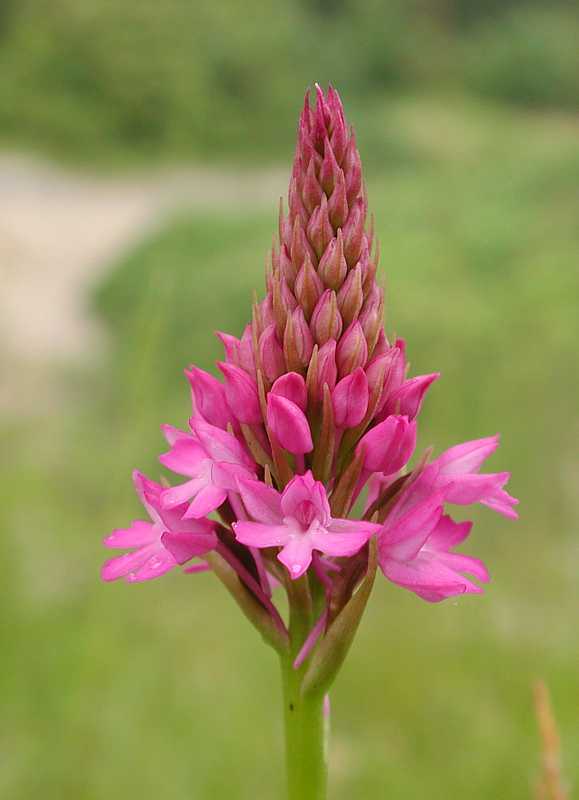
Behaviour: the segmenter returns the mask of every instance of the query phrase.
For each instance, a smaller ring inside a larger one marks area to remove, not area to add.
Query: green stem
[[[326,735],[326,721],[324,717],[324,707],[323,694],[314,694],[302,695],[301,688],[302,670],[294,670],[290,659],[286,657],[282,659],[282,668],[287,776],[288,800],[326,800],[327,772]]]
[[[309,659],[297,669],[292,666],[311,628],[313,607],[308,578],[305,576],[288,584],[288,594],[290,609],[290,620],[289,624],[290,644],[289,650],[281,654],[284,712],[288,800],[326,800],[327,768],[327,722],[324,717],[324,692],[302,693],[302,682],[306,673]]]

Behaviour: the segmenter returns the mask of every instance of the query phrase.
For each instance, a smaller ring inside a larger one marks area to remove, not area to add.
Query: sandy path
[[[132,246],[170,213],[179,207],[187,207],[219,210],[234,207],[270,208],[285,188],[287,175],[279,170],[261,173],[192,169],[116,178],[70,173],[41,162],[10,155],[0,157],[0,411],[12,411],[29,406],[23,395],[36,394],[35,384],[43,384],[52,366],[96,356],[102,350],[104,338],[96,320],[89,318],[85,302],[90,288],[117,255]]]

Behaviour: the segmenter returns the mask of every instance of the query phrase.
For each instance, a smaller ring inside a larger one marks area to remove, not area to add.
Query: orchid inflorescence
[[[133,550],[107,562],[102,573],[104,580],[146,581],[186,563],[185,572],[215,571],[262,634],[279,652],[291,652],[292,666],[325,691],[345,654],[366,600],[378,564],[387,579],[431,602],[466,593],[479,593],[489,574],[481,561],[454,551],[469,535],[471,522],[454,522],[444,506],[480,503],[512,519],[516,502],[504,489],[510,473],[480,473],[482,464],[498,446],[497,435],[456,445],[432,460],[429,452],[407,467],[415,451],[418,419],[423,399],[439,373],[408,377],[405,341],[388,339],[383,328],[384,293],[375,279],[380,250],[371,224],[367,227],[367,201],[355,135],[347,125],[338,92],[317,87],[314,107],[307,94],[302,112],[286,210],[280,205],[278,238],[268,258],[266,298],[253,304],[252,317],[240,338],[219,332],[226,356],[218,365],[224,381],[192,365],[186,372],[192,391],[193,412],[187,430],[162,427],[170,449],[159,458],[164,466],[186,480],[175,485],[157,483],[136,472],[135,487],[151,521],[134,521],[128,528],[115,530],[104,542],[109,547]],[[274,601],[279,588],[286,588],[291,609],[301,608],[309,624],[297,634]]]

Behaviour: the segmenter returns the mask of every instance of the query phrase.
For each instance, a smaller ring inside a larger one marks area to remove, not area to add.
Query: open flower
[[[191,420],[192,435],[171,436],[172,444],[170,451],[158,457],[162,464],[176,473],[187,476],[189,480],[184,483],[164,490],[161,499],[164,509],[172,509],[185,504],[184,519],[203,517],[218,508],[226,499],[229,491],[237,491],[236,479],[243,476],[250,477],[254,475],[254,464],[238,440],[231,434],[207,423],[198,417]]]
[[[110,581],[122,578],[131,583],[145,581],[159,577],[172,569],[179,563],[184,563],[192,558],[203,555],[213,549],[217,543],[214,523],[205,519],[181,519],[186,506],[179,506],[169,510],[164,509],[161,502],[163,487],[148,478],[136,470],[132,475],[136,491],[149,516],[151,521],[134,520],[128,528],[115,530],[103,541],[107,547],[117,549],[135,548],[130,552],[111,559],[104,564],[101,573],[103,580]],[[164,545],[163,540],[164,536],[175,537],[180,547],[180,557],[177,561]]]
[[[325,487],[308,472],[293,478],[282,493],[258,481],[239,479],[239,490],[248,513],[255,521],[239,521],[233,525],[237,541],[255,548],[282,547],[277,557],[288,569],[293,580],[306,573],[312,559],[312,553],[315,549],[329,556],[350,556],[358,552],[381,526],[373,523],[358,520],[332,519]]]
[[[452,548],[466,539],[472,527],[472,522],[455,523],[450,517],[443,514],[444,490],[431,490],[428,485],[428,478],[424,474],[406,488],[389,514],[383,527],[378,536],[379,563],[384,574],[391,581],[414,592],[422,598],[431,602],[436,602],[451,596],[466,593],[481,593],[482,589],[462,573],[466,573],[484,582],[488,581],[489,577],[485,565],[479,560],[459,553],[451,552]]]

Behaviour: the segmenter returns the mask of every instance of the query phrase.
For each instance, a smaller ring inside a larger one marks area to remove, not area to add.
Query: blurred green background
[[[289,174],[296,120],[306,84],[331,79],[341,91],[367,168],[369,197],[382,247],[382,277],[388,288],[387,330],[406,337],[413,372],[442,371],[421,416],[420,445],[441,448],[500,430],[504,440],[491,466],[513,471],[512,492],[522,500],[516,525],[481,509],[467,551],[486,560],[494,577],[486,596],[431,606],[380,580],[353,650],[333,693],[332,798],[456,798],[516,800],[533,797],[539,750],[532,707],[531,682],[541,676],[551,688],[563,742],[566,774],[571,788],[579,785],[578,500],[579,100],[579,12],[576,3],[475,2],[471,0],[244,2],[4,0],[0,6],[0,139],[4,153],[23,151],[55,159],[87,186],[121,176],[205,168],[196,188],[201,195],[231,171],[249,188],[278,165]],[[249,315],[252,288],[261,289],[264,256],[276,226],[277,196],[272,192],[269,212],[258,203],[186,206],[145,229],[137,247],[113,255],[79,301],[79,311],[106,331],[106,349],[73,360],[6,356],[3,378],[10,391],[3,412],[2,592],[0,646],[0,795],[8,800],[274,799],[284,795],[277,664],[212,577],[172,575],[144,586],[100,584],[101,536],[139,513],[129,475],[134,466],[157,476],[161,422],[185,423],[190,398],[181,369],[192,361],[208,369],[219,355],[216,328],[239,334]],[[60,263],[53,262],[42,279],[55,284]],[[0,221],[0,239],[11,244],[8,218]],[[23,330],[40,324],[39,316],[23,314]],[[75,237],[72,225],[56,231],[63,242]],[[6,270],[5,293],[20,276]]]

